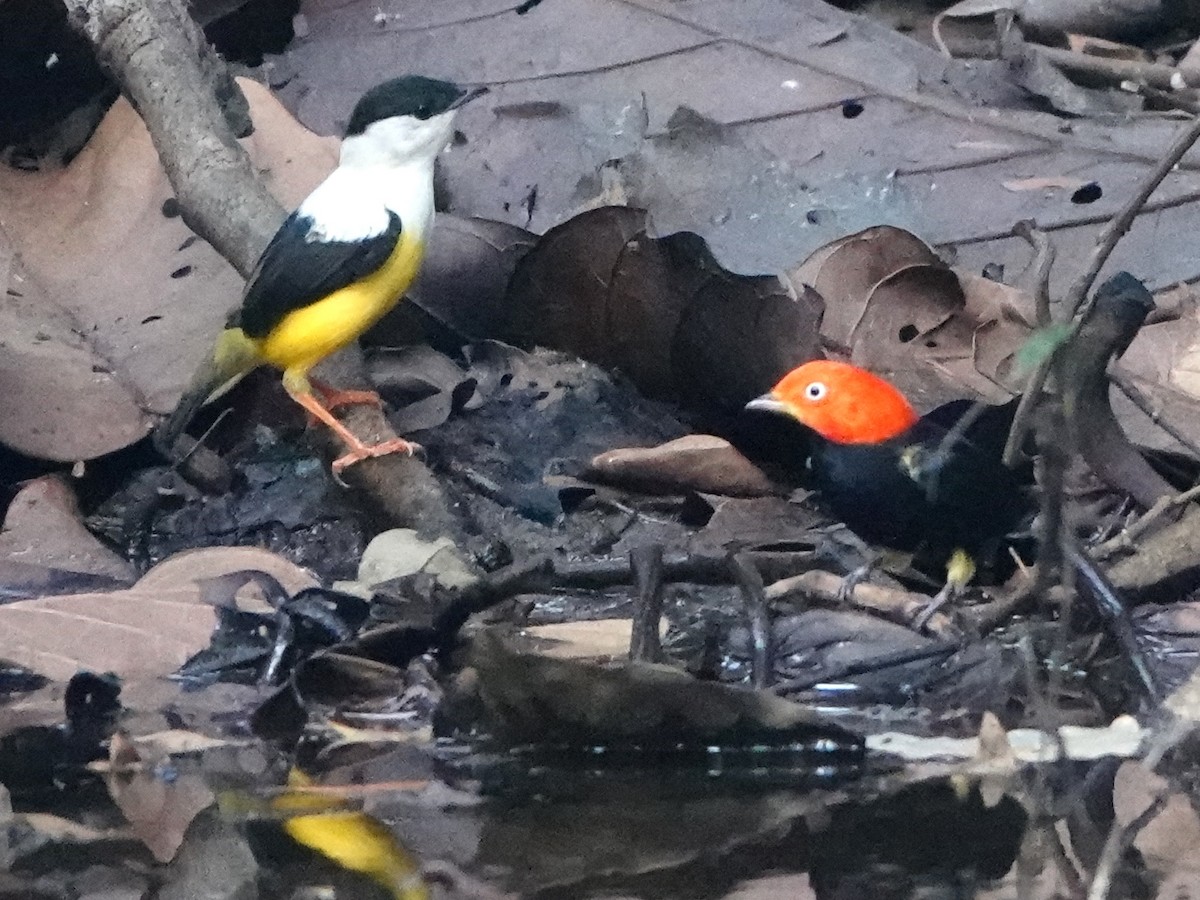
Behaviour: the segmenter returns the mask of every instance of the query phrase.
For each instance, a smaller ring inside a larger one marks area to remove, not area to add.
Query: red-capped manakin
[[[1019,476],[1001,462],[1002,449],[1016,403],[990,408],[937,458],[944,438],[971,403],[957,400],[920,417],[902,393],[887,381],[852,364],[818,359],[792,370],[767,394],[750,402],[746,408],[780,414],[803,426],[810,434],[807,462],[812,483],[831,512],[864,540],[899,551],[912,552],[919,558],[946,567],[946,586],[935,601],[937,606],[962,589],[975,576],[977,560],[991,555],[1028,509]]]
[[[286,219],[267,246],[247,284],[242,302],[173,413],[156,429],[155,444],[170,457],[176,441],[198,409],[231,388],[244,374],[263,364],[280,369],[287,394],[340,437],[350,451],[333,463],[334,472],[363,459],[393,452],[412,452],[414,446],[400,438],[368,446],[331,415],[332,407],[380,400],[371,392],[334,390],[309,379],[310,368],[355,340],[397,304],[420,267],[434,218],[433,180],[435,158],[451,141],[456,110],[485,91],[419,76],[403,76],[370,88],[355,106],[348,122],[337,168]]]

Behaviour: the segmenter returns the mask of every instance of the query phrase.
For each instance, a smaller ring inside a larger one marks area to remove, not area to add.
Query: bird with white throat
[[[398,304],[420,268],[434,219],[434,166],[436,157],[452,140],[454,115],[465,103],[487,91],[419,76],[404,76],[373,87],[356,104],[347,125],[337,167],[282,224],[262,254],[247,283],[241,302],[173,413],[155,430],[155,445],[168,456],[199,408],[227,391],[247,372],[266,364],[282,371],[282,384],[293,400],[335,432],[349,451],[333,463],[334,474],[361,460],[398,452],[411,453],[416,446],[399,438],[366,445],[331,414],[333,408],[354,403],[379,403],[378,395],[364,391],[339,391],[310,379],[309,370],[324,358],[350,344]]]

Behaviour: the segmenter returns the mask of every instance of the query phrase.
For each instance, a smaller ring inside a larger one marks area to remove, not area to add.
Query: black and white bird
[[[263,364],[282,370],[282,384],[295,401],[336,433],[349,450],[333,463],[335,473],[358,461],[395,452],[412,452],[414,445],[400,438],[368,446],[335,418],[329,410],[349,403],[380,402],[371,392],[336,390],[310,379],[309,370],[326,357],[354,341],[397,304],[419,270],[434,218],[434,162],[452,138],[455,113],[463,104],[486,91],[419,76],[405,76],[371,87],[355,106],[347,126],[337,167],[289,216],[266,247],[249,280],[240,306],[216,341],[215,348],[174,411],[157,429],[154,443],[168,455],[198,409],[233,386],[246,373]]]

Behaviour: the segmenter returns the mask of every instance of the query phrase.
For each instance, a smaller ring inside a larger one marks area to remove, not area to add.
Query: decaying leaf
[[[751,691],[711,682],[699,681],[671,666],[631,663],[608,667],[514,651],[494,629],[484,629],[473,638],[470,663],[477,673],[479,695],[488,713],[488,726],[505,740],[546,742],[563,741],[583,745],[630,742],[666,744],[723,741],[733,746],[749,740],[804,739],[823,733],[845,742],[846,750],[857,746],[859,740],[840,728],[823,722],[818,714],[767,692]]]
[[[538,652],[549,657],[564,659],[622,658],[629,655],[632,622],[629,618],[575,621],[536,626],[523,629],[522,635],[534,639]],[[667,623],[664,619],[660,624],[660,636],[666,635]]]
[[[172,673],[190,657],[207,646],[217,621],[217,609],[205,602],[205,580],[250,568],[269,569],[281,584],[311,586],[314,579],[298,567],[266,551],[249,548],[213,548],[185,552],[162,562],[128,590],[55,596],[19,601],[0,607],[0,627],[7,633],[3,654],[9,660],[56,679],[65,680],[80,669],[114,673],[124,678],[162,676]]]
[[[851,361],[890,377],[922,410],[965,395],[1002,403],[1021,387],[1012,359],[1032,327],[1033,299],[1007,286],[948,268],[932,249],[913,234],[891,226],[878,226],[846,237],[818,250],[788,275],[795,286],[811,285],[825,300],[822,334],[831,346],[849,354]]]
[[[415,345],[377,351],[369,356],[368,373],[373,384],[380,393],[396,409],[388,417],[397,434],[406,434],[438,426],[445,422],[457,406],[461,407],[473,392],[473,384],[462,369],[448,357],[427,346]]]
[[[14,565],[34,567],[68,573],[97,576],[99,581],[110,580],[114,586],[134,581],[134,573],[131,565],[99,541],[83,524],[75,495],[65,480],[58,476],[45,476],[26,483],[8,506],[0,536],[0,569]],[[2,581],[7,589],[15,588],[14,580],[5,577]]]
[[[196,815],[212,804],[215,797],[198,773],[174,773],[172,778],[150,768],[142,766],[133,771],[113,771],[105,778],[110,795],[137,837],[144,842],[157,861],[164,864],[172,860],[179,849],[189,826]],[[130,762],[141,762],[140,757],[130,742],[119,734],[113,737],[111,746],[114,759],[126,747],[127,753],[122,768],[128,769]]]
[[[683,399],[699,409],[729,413],[768,388],[787,370],[816,355],[820,304],[811,292],[791,291],[775,277],[738,276],[721,269],[700,237],[684,232],[656,239],[646,211],[625,207],[604,207],[585,212],[550,230],[516,267],[506,302],[509,314],[504,337],[521,346],[541,345],[569,351],[598,364],[623,371],[650,397]]]
[[[178,207],[142,120],[127,102],[120,100],[111,108],[85,148],[64,168],[29,172],[0,166],[0,217],[18,264],[0,247],[0,274],[9,292],[1,311],[10,346],[0,367],[0,440],[30,455],[64,461],[89,458],[120,449],[144,435],[153,421],[148,413],[169,411],[241,293],[241,279],[210,246],[196,238],[178,215]],[[244,145],[284,205],[293,207],[328,173],[336,159],[336,141],[318,137],[300,126],[262,85],[242,80],[257,129]]]
[[[520,260],[535,244],[537,237],[528,231],[506,223],[439,213],[418,278],[407,294],[409,303],[402,304],[372,332],[371,338],[383,342],[399,343],[422,338],[439,347],[448,339],[453,346],[495,336],[504,317],[504,298],[512,274]],[[404,322],[424,317],[428,324],[416,331]],[[411,307],[420,310],[420,316],[415,316]]]
[[[620,487],[654,493],[679,493],[694,491],[739,497],[765,496],[775,491],[767,476],[724,439],[700,434],[686,436],[652,448],[635,448],[611,450],[594,458],[584,470],[584,477]]]

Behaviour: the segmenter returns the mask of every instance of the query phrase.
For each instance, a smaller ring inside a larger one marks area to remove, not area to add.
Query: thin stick
[[[1120,238],[1128,231],[1137,215],[1148,199],[1184,155],[1200,137],[1200,117],[1197,117],[1176,139],[1162,158],[1118,213],[1108,221],[1085,265],[1068,290],[1063,302],[1063,321],[1079,314],[1074,322],[1066,343],[1076,335],[1090,308],[1084,302],[1102,267],[1108,259]],[[1012,465],[1029,429],[1032,412],[1049,376],[1055,354],[1051,352],[1038,366],[1028,381],[1013,420],[1003,458],[1006,465]]]
[[[843,578],[833,573],[814,569],[776,581],[765,589],[768,602],[777,602],[797,593],[808,595],[829,603],[842,604],[848,603],[892,621],[911,627],[912,623],[928,608],[930,599],[927,595],[871,583],[858,584],[849,599],[842,596]],[[926,630],[937,637],[949,641],[958,641],[963,633],[944,612],[936,612],[926,624]]]
[[[742,553],[736,553],[730,556],[730,566],[743,598],[749,620],[753,654],[752,659],[752,676],[754,688],[759,689],[770,687],[774,680],[774,644],[769,602],[762,576],[750,557]]]
[[[1200,116],[1192,121],[1190,126],[1179,134],[1165,155],[1143,181],[1138,190],[1106,225],[1084,268],[1073,282],[1064,298],[1064,307],[1072,316],[1081,311],[1086,297],[1101,269],[1119,240],[1128,231],[1137,215],[1150,196],[1191,147],[1200,137]]]
[[[1164,792],[1155,798],[1147,808],[1123,829],[1115,820],[1110,829],[1098,863],[1097,868],[1087,895],[1087,900],[1107,900],[1114,873],[1124,851],[1140,831],[1161,812],[1167,803],[1168,795]]]
[[[1115,365],[1109,372],[1110,381],[1118,387],[1151,421],[1184,447],[1196,458],[1200,458],[1200,445],[1162,416],[1161,410],[1156,407],[1151,399],[1136,383],[1130,373]]]
[[[633,547],[629,555],[630,570],[635,587],[634,608],[629,658],[634,661],[661,662],[663,655],[659,631],[663,607],[663,548],[659,543]]]
[[[1032,292],[1035,300],[1036,322],[1039,328],[1049,326],[1052,322],[1049,293],[1049,283],[1056,252],[1054,246],[1045,232],[1037,228],[1033,220],[1020,220],[1013,228],[1012,233],[1026,240],[1034,250],[1033,270],[1034,274]]]
[[[1187,504],[1200,497],[1200,485],[1197,485],[1173,497],[1160,500],[1135,522],[1119,534],[1096,546],[1091,553],[1097,559],[1103,561],[1119,550],[1135,549],[1134,541],[1143,534],[1169,511]]]
[[[880,671],[887,668],[948,656],[963,648],[963,642],[939,642],[922,647],[901,649],[870,658],[853,661],[830,667],[817,674],[804,676],[781,682],[772,688],[773,693],[784,695],[808,690],[821,683]]]

